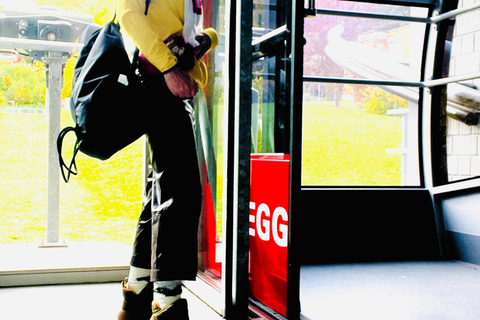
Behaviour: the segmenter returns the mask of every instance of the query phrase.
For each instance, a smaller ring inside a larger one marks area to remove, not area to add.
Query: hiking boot
[[[179,299],[169,306],[163,309],[160,309],[156,301],[152,301],[152,315],[150,320],[189,320],[188,311],[188,305],[186,299]]]
[[[139,293],[141,294],[136,294],[133,290],[126,288],[127,283],[128,279],[122,281],[123,294],[124,298],[122,309],[117,316],[118,320],[149,320],[152,314],[152,310],[151,305],[153,298],[153,283],[149,282],[145,288]]]

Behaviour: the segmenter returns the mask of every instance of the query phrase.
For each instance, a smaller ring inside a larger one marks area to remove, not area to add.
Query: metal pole
[[[60,186],[58,156],[56,146],[56,141],[60,128],[61,102],[61,91],[63,83],[63,66],[66,61],[61,52],[49,52],[48,56],[43,59],[47,65],[47,83],[48,93],[47,100],[48,132],[47,191],[47,243],[42,245],[49,246],[57,246],[59,242],[59,190]]]
[[[45,52],[46,56],[42,56],[42,61],[47,65],[47,89],[46,106],[48,125],[47,183],[47,236],[46,243],[42,242],[39,247],[65,246],[65,244],[59,244],[59,187],[60,183],[59,176],[59,165],[56,147],[56,141],[60,128],[61,98],[61,92],[63,85],[63,67],[71,53],[79,51],[83,47],[83,43],[78,43],[58,41],[53,41],[4,37],[0,37],[0,47],[3,48],[32,50],[33,51]]]

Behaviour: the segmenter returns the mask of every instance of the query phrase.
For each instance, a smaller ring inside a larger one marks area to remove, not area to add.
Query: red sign
[[[287,261],[288,229],[289,185],[289,168],[290,156],[282,154],[251,154],[250,219],[250,266],[249,270],[250,280],[250,292],[252,297],[286,317],[287,287]]]

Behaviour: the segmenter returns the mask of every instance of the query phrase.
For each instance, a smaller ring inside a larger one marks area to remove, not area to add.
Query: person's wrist
[[[167,70],[161,73],[164,75],[168,74],[177,69],[178,69],[178,64],[175,64],[174,66]]]
[[[206,34],[202,33],[196,36],[197,43],[198,42],[200,42],[198,46],[194,48],[195,58],[198,60],[210,49],[211,45],[211,41],[210,37]]]

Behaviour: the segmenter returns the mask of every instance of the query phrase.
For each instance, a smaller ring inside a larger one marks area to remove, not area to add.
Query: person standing
[[[218,35],[213,28],[202,29],[201,2],[189,0],[117,0],[117,19],[123,32],[131,38],[141,53],[138,62],[139,77],[146,90],[146,101],[154,105],[152,113],[146,122],[151,171],[146,185],[142,211],[138,222],[129,275],[122,283],[124,299],[122,309],[118,315],[118,320],[189,320],[187,300],[181,298],[182,280],[195,280],[197,269],[197,233],[202,200],[202,193],[192,120],[192,111],[183,99],[193,98],[207,84],[207,68],[201,57],[218,45]]]

